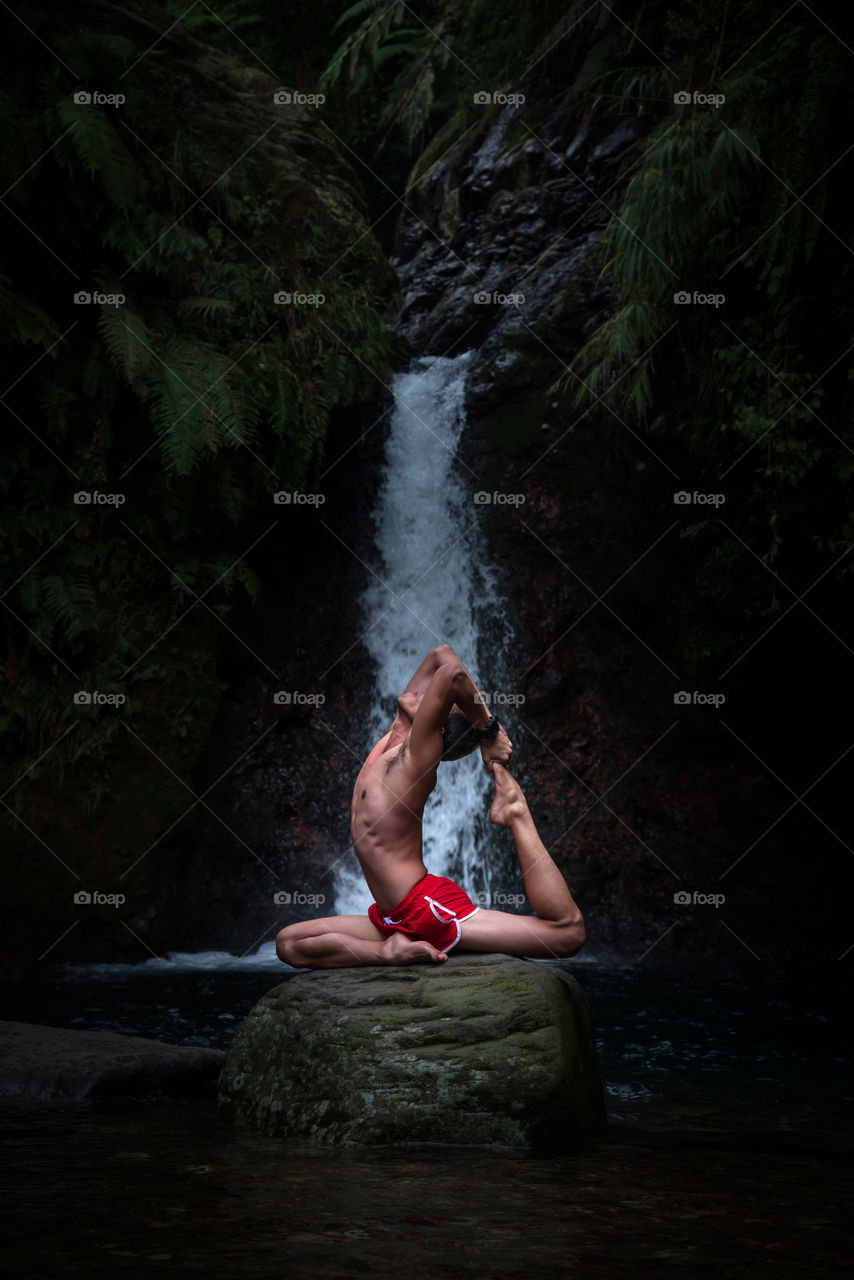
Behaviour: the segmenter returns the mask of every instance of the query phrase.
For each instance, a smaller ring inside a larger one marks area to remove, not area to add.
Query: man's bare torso
[[[409,758],[405,741],[393,742],[390,730],[370,752],[356,780],[351,807],[351,838],[368,885],[380,909],[387,912],[398,903],[427,871],[422,859],[422,817],[424,805],[435,784],[436,770],[419,777]]]

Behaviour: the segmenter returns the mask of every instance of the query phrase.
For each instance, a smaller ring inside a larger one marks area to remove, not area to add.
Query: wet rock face
[[[586,265],[607,211],[601,199],[616,183],[621,158],[643,130],[640,121],[588,117],[580,122],[559,108],[542,121],[542,108],[508,106],[471,131],[417,182],[407,200],[408,211],[401,216],[392,260],[398,272],[403,300],[399,324],[415,350],[425,354],[448,354],[478,346],[469,394],[489,394],[499,374],[518,361],[523,376],[524,359],[509,360],[508,353],[536,347],[525,326],[546,326],[561,349],[569,332],[577,335],[604,295]]]
[[[361,968],[301,973],[267,994],[242,1024],[228,1052],[219,1085],[220,1107],[240,1124],[284,1139],[333,1145],[375,1145],[410,1142],[517,1145],[544,1150],[568,1150],[602,1129],[603,1105],[589,1007],[581,987],[567,972],[504,956],[458,954],[438,969],[428,965]]]

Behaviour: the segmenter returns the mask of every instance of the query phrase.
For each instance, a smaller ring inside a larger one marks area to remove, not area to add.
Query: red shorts
[[[371,921],[386,938],[397,931],[414,940],[427,940],[440,951],[447,952],[457,944],[461,935],[460,924],[479,910],[461,887],[448,878],[426,873],[397,906],[382,915],[376,903],[372,903],[367,912]]]

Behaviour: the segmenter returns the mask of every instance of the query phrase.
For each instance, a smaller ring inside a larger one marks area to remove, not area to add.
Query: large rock
[[[0,1099],[52,1103],[109,1096],[161,1094],[184,1097],[204,1096],[212,1090],[225,1055],[222,1051],[196,1046],[180,1046],[149,1039],[112,1033],[91,1032],[15,1022],[1,1022],[0,1027]]]
[[[589,1006],[579,983],[566,972],[502,955],[459,955],[440,967],[421,965],[314,971],[298,975],[264,995],[240,1027],[228,1052],[219,1085],[221,1109],[240,1123],[270,1135],[329,1144],[380,1144],[406,1142],[519,1145],[563,1151],[602,1129],[604,1111]]]

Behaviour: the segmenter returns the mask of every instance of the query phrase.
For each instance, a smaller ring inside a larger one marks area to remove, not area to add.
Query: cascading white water
[[[450,643],[484,693],[494,690],[503,666],[504,636],[496,626],[488,644],[483,642],[480,624],[485,616],[497,617],[498,593],[494,574],[486,557],[474,496],[481,486],[455,453],[464,423],[465,380],[472,352],[452,358],[423,358],[393,381],[395,403],[386,450],[386,471],[375,513],[377,564],[363,600],[367,633],[363,640],[378,668],[375,700],[364,741],[364,754],[388,730],[395,711],[395,700],[427,652],[440,643]],[[473,896],[491,892],[496,866],[490,864],[490,827],[486,816],[492,789],[477,752],[465,759],[440,766],[437,785],[424,813],[424,861],[431,873],[452,876]],[[365,914],[371,899],[353,856],[337,870],[336,912]]]

